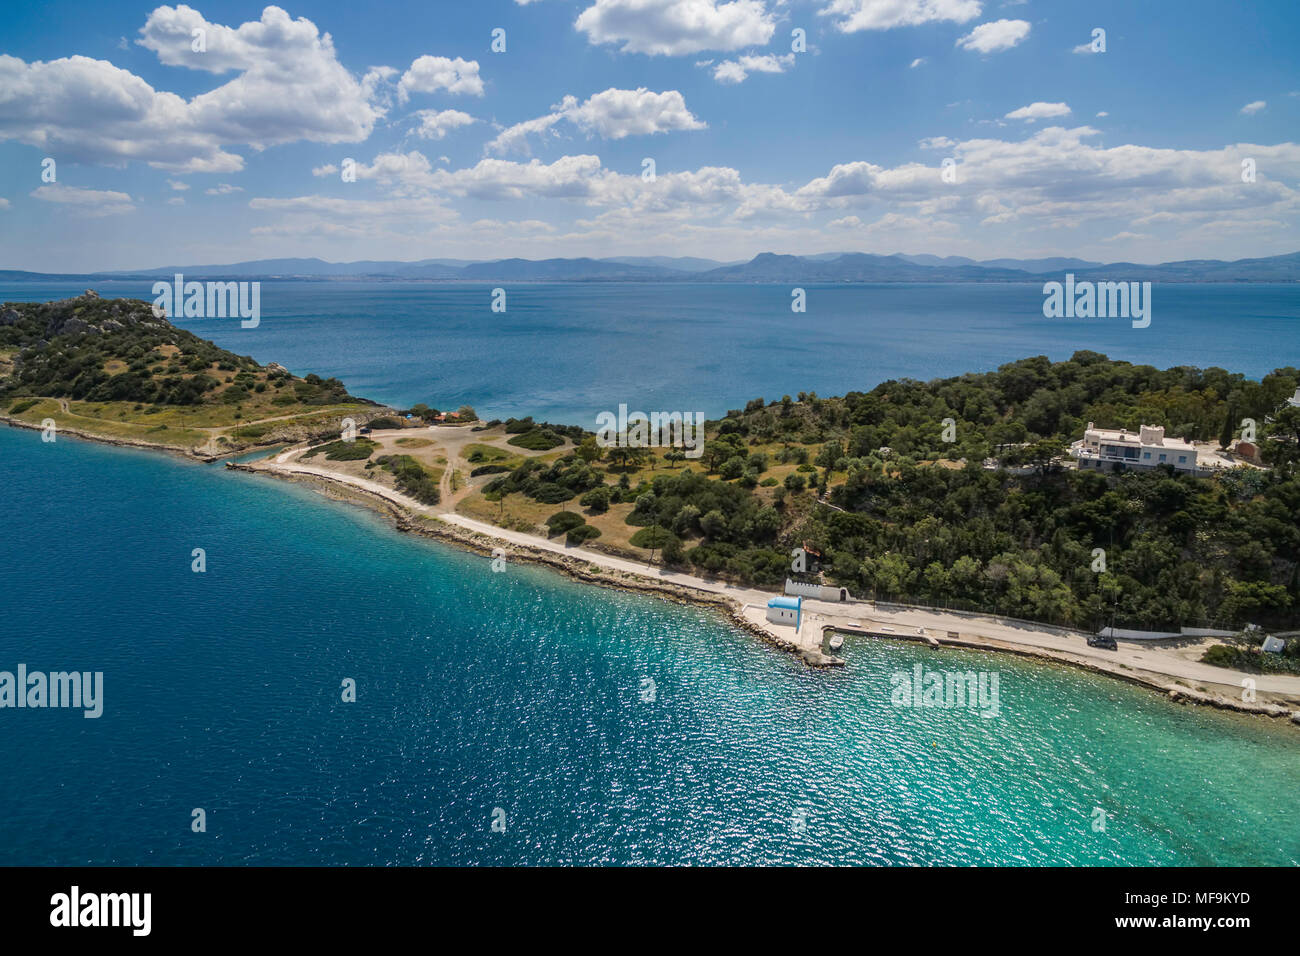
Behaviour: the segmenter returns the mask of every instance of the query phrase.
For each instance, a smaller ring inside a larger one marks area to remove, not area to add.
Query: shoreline
[[[461,523],[448,522],[444,516],[421,516],[404,507],[395,491],[382,496],[360,486],[343,474],[325,475],[293,470],[270,463],[230,463],[227,468],[308,484],[332,499],[342,500],[375,510],[392,520],[397,529],[436,539],[488,556],[493,546],[509,545],[511,558],[552,568],[582,582],[661,597],[673,601],[724,610],[730,622],[770,644],[800,657],[811,666],[842,666],[848,662],[821,652],[821,661],[806,655],[807,646],[791,642],[744,614],[745,606],[735,597],[719,594],[709,586],[750,590],[697,578],[701,586],[691,586],[642,573],[619,574],[593,566],[578,548],[564,550],[577,556],[559,555],[535,535],[536,545],[519,543],[521,533],[500,529],[485,531],[463,527],[470,520],[455,514]],[[873,630],[873,636],[927,642],[934,646],[1007,653],[1075,667],[1148,689],[1183,704],[1203,704],[1227,711],[1286,719],[1300,726],[1300,710],[1282,703],[1251,702],[1178,684],[1174,675],[1129,669],[1120,664],[1093,660],[1069,652],[1026,645],[959,630],[959,636],[920,636],[886,627],[887,634]],[[815,626],[850,634],[861,632],[849,626],[819,623]],[[845,609],[838,616],[869,616],[860,605],[856,611]],[[817,607],[816,616],[824,619],[828,605],[809,601]],[[1237,672],[1226,672],[1221,679],[1229,679]]]
[[[421,514],[399,499],[405,496],[387,489],[380,495],[342,474],[321,474],[289,469],[270,461],[238,462],[226,459],[225,468],[308,485],[329,499],[361,506],[390,520],[398,531],[429,538],[484,556],[492,556],[493,548],[506,546],[508,560],[549,568],[579,582],[721,611],[729,624],[817,669],[844,666],[849,662],[821,650],[830,631],[926,643],[933,647],[948,647],[1011,654],[1082,669],[1157,692],[1177,703],[1209,706],[1237,713],[1280,718],[1300,728],[1300,710],[1283,703],[1251,702],[1195,689],[1178,682],[1176,676],[1153,670],[1135,670],[1120,664],[1091,659],[1062,650],[1009,641],[962,631],[943,630],[944,636],[909,633],[893,627],[862,628],[857,622],[826,623],[826,617],[873,617],[860,601],[855,609],[813,601],[805,629],[823,632],[815,644],[790,640],[744,613],[753,605],[740,600],[746,594],[755,595],[758,590],[669,571],[696,584],[656,577],[647,571],[616,567],[633,562],[575,548],[557,549],[546,539],[489,526],[457,514]],[[144,450],[164,451],[188,460],[211,465],[226,456],[207,458],[175,447],[60,428],[60,432],[84,440]],[[1263,678],[1288,675],[1255,675],[1226,671],[1220,681],[1205,680],[1228,688],[1232,677]],[[38,431],[41,426],[0,415],[0,423]],[[720,588],[742,592],[736,595],[720,594]],[[270,451],[279,443],[263,446]]]
[[[431,522],[422,522],[398,503],[344,480],[306,473],[280,471],[251,463],[226,461],[226,469],[273,477],[286,481],[310,486],[332,500],[363,507],[389,520],[398,531],[428,538],[487,557],[492,557],[494,548],[508,545],[507,560],[550,569],[578,582],[715,610],[723,613],[730,624],[787,653],[795,655],[810,667],[839,667],[848,663],[841,658],[818,653],[763,628],[744,616],[742,606],[733,599],[701,589],[692,589],[673,582],[659,581],[647,576],[602,568],[580,556],[562,555],[540,547],[532,547],[467,528],[436,518]]]

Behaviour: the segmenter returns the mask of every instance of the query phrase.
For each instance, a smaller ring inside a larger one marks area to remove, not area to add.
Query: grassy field
[[[268,412],[276,420],[262,424],[246,424],[253,419],[238,417],[230,406],[204,405],[191,407],[147,405],[119,402],[94,403],[68,402],[65,413],[62,400],[43,398],[16,414],[10,409],[26,407],[32,399],[14,399],[0,410],[26,423],[39,424],[46,419],[53,419],[58,427],[116,439],[139,440],[177,448],[189,448],[202,444],[215,437],[220,446],[233,450],[255,444],[275,429],[311,426],[354,413],[374,413],[373,405],[345,404],[326,406],[279,406]]]

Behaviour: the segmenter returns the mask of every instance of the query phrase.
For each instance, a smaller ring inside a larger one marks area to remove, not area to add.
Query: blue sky
[[[977,0],[486,0],[419,3],[206,4],[60,3],[6,10],[0,49],[0,267],[70,272],[303,255],[335,260],[688,254],[738,260],[766,250],[803,254],[842,250],[997,256],[1077,255],[1106,261],[1235,258],[1299,251],[1300,3],[983,1]],[[490,48],[497,28],[505,30],[505,52]],[[1097,27],[1105,31],[1105,52],[1090,47]],[[795,29],[806,35],[806,51],[793,51]]]

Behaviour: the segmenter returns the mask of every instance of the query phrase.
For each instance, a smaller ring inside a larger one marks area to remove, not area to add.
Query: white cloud
[[[279,7],[267,6],[260,20],[232,28],[208,22],[193,8],[160,6],[147,16],[138,44],[155,52],[162,63],[217,74],[235,71],[239,74],[213,89],[189,98],[156,89],[139,77],[106,61],[80,56],[28,63],[13,56],[0,56],[0,138],[21,141],[73,161],[120,166],[135,159],[163,169],[184,172],[229,173],[243,168],[244,158],[224,148],[242,144],[258,149],[299,140],[332,143],[367,139],[383,111],[369,102],[366,91],[336,59],[331,38],[305,19],[292,20]],[[206,30],[207,52],[192,52],[192,29]]]
[[[433,93],[443,90],[455,94],[484,95],[484,86],[479,74],[479,65],[477,61],[468,61],[458,57],[454,59],[438,56],[424,55],[417,58],[399,80],[397,87],[399,101],[405,103],[412,93]]]
[[[535,159],[525,164],[487,157],[474,166],[453,171],[437,170],[432,175],[432,182],[437,189],[456,195],[484,199],[518,199],[526,197],[569,198],[589,198],[606,174],[602,169],[599,157],[592,155],[564,156],[549,165]]]
[[[765,73],[783,73],[794,64],[795,55],[792,53],[783,55],[746,55],[733,60],[725,60],[717,64],[713,71],[714,79],[721,83],[736,84],[743,82],[750,73],[760,72]]]
[[[946,136],[937,136],[933,137],[924,138],[918,142],[918,146],[922,149],[932,150],[933,149],[951,149],[957,145],[956,141]]]
[[[1031,123],[1042,119],[1066,116],[1070,114],[1071,110],[1066,103],[1035,102],[1007,113],[1004,118],[1014,120],[1024,120]]]
[[[415,130],[416,135],[423,139],[432,139],[441,140],[452,130],[475,123],[477,119],[461,111],[449,109],[444,111],[426,110],[418,111],[411,115],[419,120],[419,125]]]
[[[905,246],[943,253],[986,254],[990,241],[1022,248],[1059,248],[1061,231],[1077,236],[1075,254],[1100,257],[1143,234],[1141,254],[1233,251],[1215,236],[1251,236],[1257,222],[1270,243],[1286,244],[1288,225],[1300,211],[1300,191],[1288,184],[1300,177],[1300,145],[1239,144],[1217,150],[1156,149],[1132,144],[1101,148],[1098,129],[1078,128],[1047,127],[1019,140],[932,138],[924,142],[958,158],[959,191],[942,180],[938,158],[889,166],[863,159],[837,164],[799,186],[744,181],[736,168],[708,167],[660,174],[654,181],[605,168],[595,155],[564,156],[552,163],[484,159],[463,169],[434,168],[420,153],[382,154],[357,172],[391,194],[378,199],[310,196],[254,200],[249,206],[275,217],[254,234],[349,239],[401,236],[400,248],[430,248],[431,236],[441,237],[440,254],[475,248],[481,256],[606,254],[631,247],[691,249],[690,254],[738,255],[764,247],[821,248],[828,233],[850,234],[892,253]],[[462,198],[502,203],[526,202],[527,214],[462,222],[455,207]],[[1245,189],[1240,184],[1240,159],[1253,156],[1271,175]],[[565,208],[591,211],[568,220]],[[535,223],[533,229],[509,220],[521,218]]]
[[[676,56],[710,50],[727,51],[766,44],[775,32],[775,20],[759,0],[601,0],[595,1],[576,18],[575,28],[586,35],[590,44],[620,43],[621,52]]]
[[[680,91],[672,90],[656,93],[643,87],[636,90],[608,89],[592,96],[580,105],[575,96],[566,96],[548,115],[519,123],[504,130],[486,146],[488,151],[500,153],[527,149],[527,138],[531,135],[545,135],[563,120],[571,123],[587,134],[611,140],[623,139],[629,136],[704,129],[706,125],[690,112]]]
[[[205,191],[207,195],[226,195],[244,191],[242,187],[237,186],[227,183],[222,183],[215,187],[209,188]]]
[[[239,75],[220,87],[195,97],[188,106],[194,125],[211,130],[226,142],[245,142],[258,148],[304,139],[319,142],[354,142],[367,138],[382,112],[369,102],[365,88],[338,62],[330,34],[321,34],[313,22],[301,17],[294,21],[280,7],[266,6],[259,20],[233,28],[208,22],[197,10],[183,5],[157,7],[141,29],[140,45],[155,52],[162,63],[215,73],[238,71]],[[206,30],[206,52],[192,52],[192,30]]]
[[[925,57],[920,57],[913,59],[908,67],[914,69],[926,63],[928,59]]]
[[[0,209],[6,209],[10,207],[10,202],[7,198],[0,197]]]
[[[186,200],[182,197],[176,196],[177,197],[172,197],[167,200],[167,204],[172,205],[184,205]]]
[[[1262,110],[1267,106],[1266,101],[1262,100],[1258,100],[1249,103],[1241,108],[1240,113],[1244,115],[1252,115]]]
[[[1000,52],[1016,46],[1030,34],[1031,26],[1028,21],[1002,19],[982,24],[976,27],[969,33],[959,38],[955,45],[961,48],[981,53],[989,53]]]
[[[186,182],[170,179],[166,180],[168,186],[175,191],[185,191],[191,188]]]
[[[939,21],[964,23],[980,15],[982,4],[977,0],[833,0],[819,11],[819,15],[838,17],[835,25],[838,30],[847,33],[869,30],[882,30]]]
[[[76,207],[80,214],[91,216],[101,216],[133,211],[135,207],[131,196],[123,192],[91,189],[57,184],[39,186],[30,195],[38,200]]]
[[[243,167],[243,158],[220,148],[228,141],[214,130],[199,128],[190,104],[175,94],[156,91],[140,78],[105,61],[79,56],[29,64],[12,56],[0,55],[0,138],[20,141],[65,159],[93,164],[121,165],[139,159],[159,168],[197,172],[231,172]]]
[[[1106,111],[1100,111],[1096,114],[1096,118],[1105,118],[1109,116],[1109,113]]]

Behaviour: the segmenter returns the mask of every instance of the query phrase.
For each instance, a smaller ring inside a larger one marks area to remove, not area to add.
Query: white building
[[[774,623],[794,626],[797,631],[801,622],[802,597],[773,597],[768,602],[766,616],[768,621]]]
[[[842,602],[850,599],[846,588],[828,586],[815,583],[801,582],[789,578],[785,580],[784,594],[834,602]]]
[[[1147,469],[1163,464],[1171,465],[1176,471],[1194,474],[1198,472],[1198,454],[1195,446],[1184,439],[1165,438],[1163,426],[1142,425],[1137,433],[1121,429],[1117,430],[1096,428],[1090,421],[1082,439],[1071,444],[1071,455],[1077,459],[1079,468],[1110,471],[1126,468]]]

